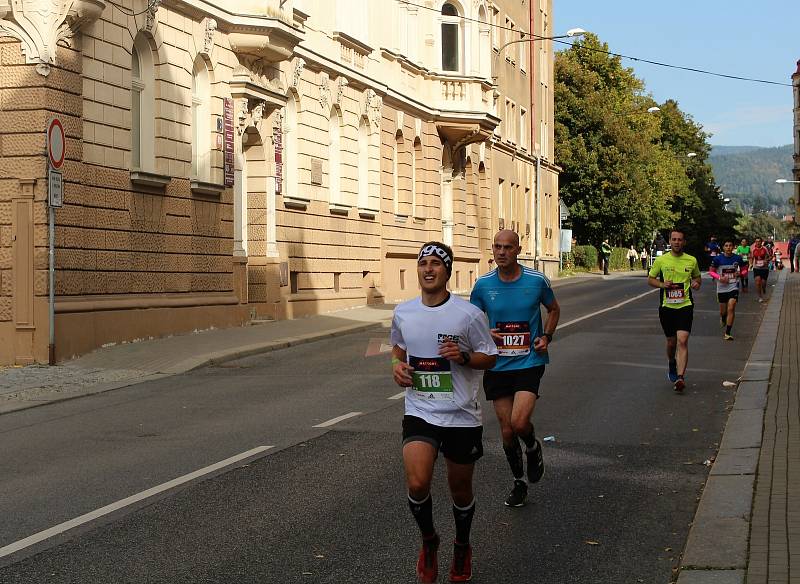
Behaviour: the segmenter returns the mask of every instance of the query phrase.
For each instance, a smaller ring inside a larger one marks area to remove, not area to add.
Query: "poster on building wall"
[[[282,154],[283,148],[282,139],[283,135],[281,125],[274,126],[273,139],[275,163],[275,190],[276,194],[282,194],[282,170],[283,166],[282,159]]]
[[[224,187],[230,187],[234,185],[234,106],[233,99],[229,98],[223,98],[224,142],[223,148],[224,162]]]

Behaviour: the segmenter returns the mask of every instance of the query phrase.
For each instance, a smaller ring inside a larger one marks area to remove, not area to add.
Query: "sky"
[[[562,34],[571,28],[579,27],[594,33],[609,46],[610,51],[644,59],[727,74],[792,84],[790,77],[800,56],[800,2],[796,0],[763,0],[756,2],[741,0],[675,0],[656,2],[644,0],[553,0],[553,35]],[[673,69],[623,59],[623,65],[634,69],[636,76],[645,81],[646,89],[659,103],[669,99],[677,100],[680,108],[712,135],[709,141],[713,145],[778,146],[793,143],[792,87],[732,80]]]

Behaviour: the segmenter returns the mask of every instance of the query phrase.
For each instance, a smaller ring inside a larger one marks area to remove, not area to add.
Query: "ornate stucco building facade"
[[[552,48],[547,40],[507,44],[529,30],[540,37],[550,36],[550,1],[420,0],[239,0],[233,13],[228,2],[199,0],[63,0],[11,3],[0,1],[0,364],[48,361],[48,167],[44,130],[53,116],[64,122],[63,206],[55,210],[54,357],[62,360],[105,344],[213,327],[236,326],[253,319],[290,318],[370,303],[401,300],[417,294],[416,253],[421,242],[437,238],[453,245],[457,258],[450,287],[465,292],[489,266],[491,236],[501,226],[516,229],[524,242],[524,261],[553,275],[558,265],[557,168],[553,165]]]

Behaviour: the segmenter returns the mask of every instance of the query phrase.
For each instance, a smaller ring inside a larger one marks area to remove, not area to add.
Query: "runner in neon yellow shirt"
[[[665,335],[669,369],[668,378],[673,383],[675,392],[682,392],[686,386],[684,376],[688,361],[688,342],[693,320],[693,307],[692,290],[700,289],[701,275],[696,258],[683,252],[685,244],[685,235],[681,230],[673,229],[670,235],[670,252],[656,258],[649,272],[648,285],[660,289],[659,318]]]

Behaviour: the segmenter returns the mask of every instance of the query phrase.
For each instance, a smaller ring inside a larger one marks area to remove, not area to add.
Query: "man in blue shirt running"
[[[501,428],[503,447],[514,478],[514,487],[504,503],[508,506],[520,507],[525,504],[527,493],[520,439],[525,444],[527,460],[527,478],[530,483],[537,483],[544,473],[541,441],[536,438],[531,420],[539,393],[540,381],[549,360],[547,350],[560,317],[560,307],[554,296],[549,279],[542,273],[519,264],[517,258],[521,250],[518,235],[511,230],[500,230],[495,237],[492,250],[496,268],[479,278],[472,291],[470,301],[486,313],[489,319],[492,335],[498,347],[498,355],[495,367],[484,372],[483,384],[487,400],[493,401],[495,412]],[[542,325],[541,304],[547,308],[546,323]]]
[[[712,258],[709,275],[717,281],[717,294],[720,307],[720,316],[721,324],[725,327],[724,340],[733,340],[732,329],[735,318],[735,309],[738,299],[740,282],[746,273],[745,262],[741,256],[733,253],[734,245],[732,240],[725,240],[723,246],[723,253]]]

